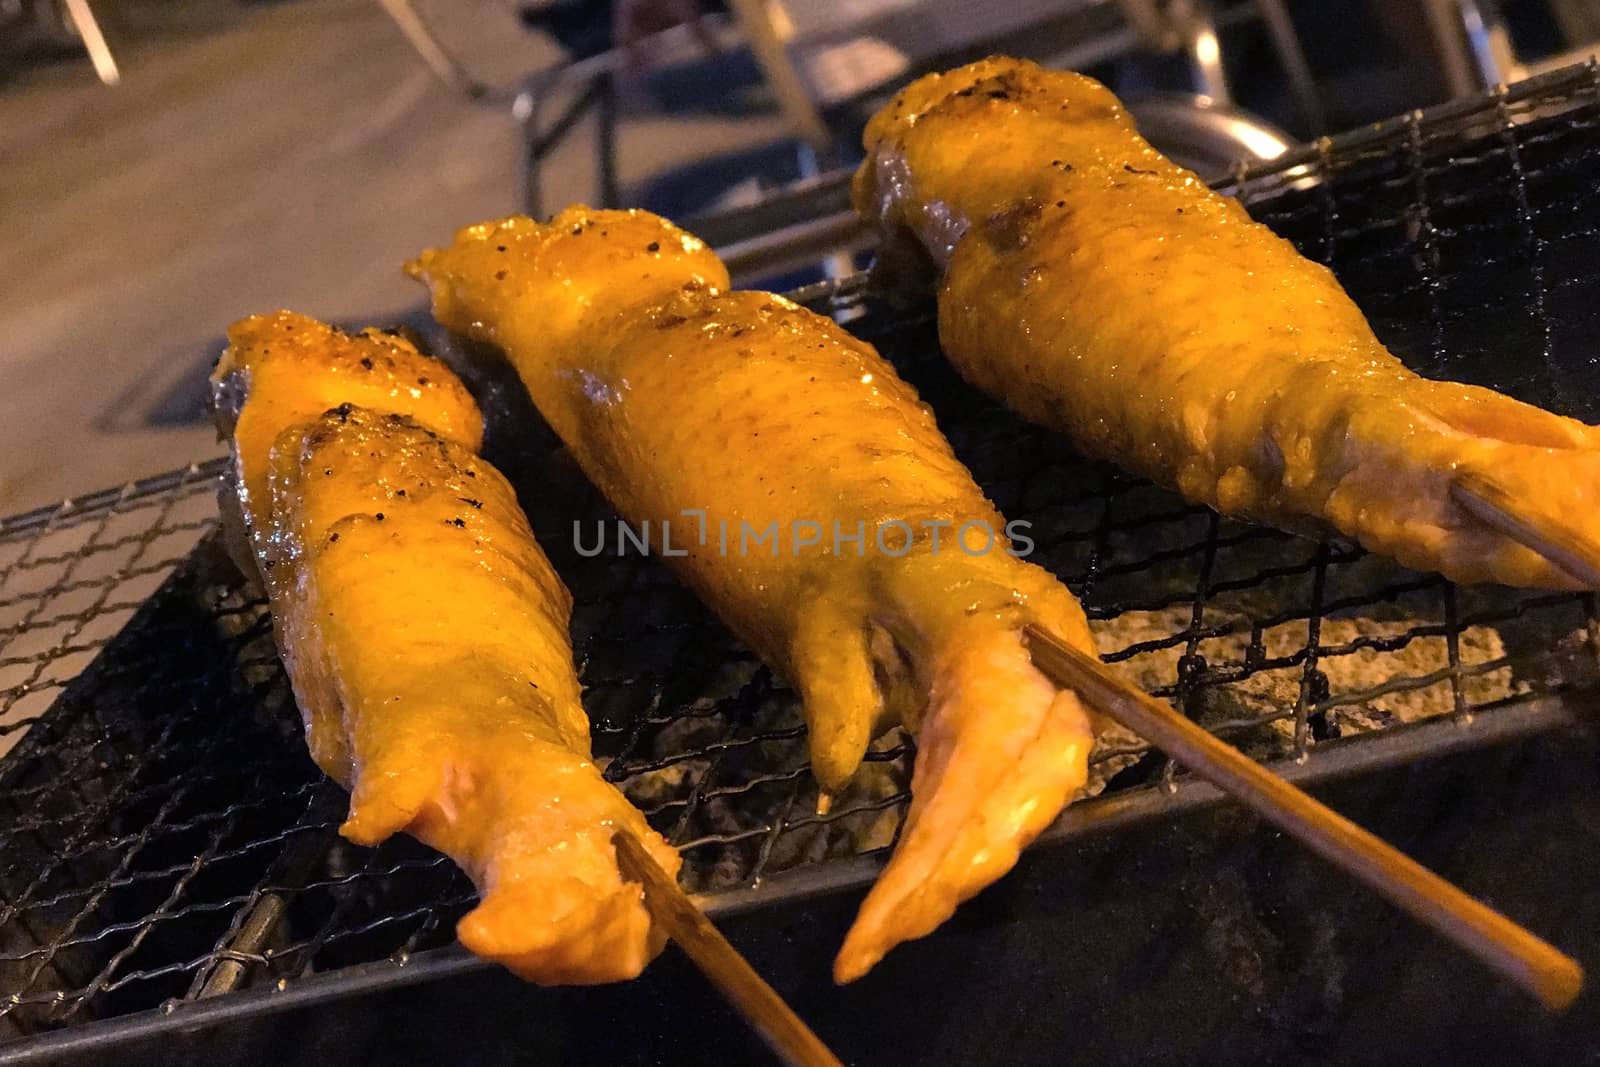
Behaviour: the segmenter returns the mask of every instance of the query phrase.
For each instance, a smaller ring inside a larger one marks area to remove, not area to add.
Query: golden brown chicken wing
[[[1332,275],[1146,144],[1111,92],[1088,78],[997,57],[914,82],[870,122],[853,193],[859,211],[897,239],[909,234],[942,269],[938,324],[945,353],[966,378],[1032,420],[1067,434],[1082,450],[1169,485],[1224,512],[1295,526],[1313,519],[1411,567],[1437,570],[1456,580],[1561,588],[1600,587],[1600,431],[1485,389],[1419,378],[1386,351]]]
[[[896,942],[930,933],[963,900],[1002,875],[1084,782],[1092,732],[1084,710],[1033,668],[1019,634],[1024,622],[1038,622],[1084,650],[1094,650],[1081,608],[1054,576],[1008,552],[1004,523],[941,436],[930,411],[872,348],[825,319],[767,292],[727,292],[726,268],[697,239],[650,214],[570,208],[546,225],[517,217],[464,229],[449,248],[425,253],[411,269],[432,287],[435,317],[451,329],[499,344],[516,364],[537,406],[623,516],[657,531],[656,549],[744,640],[799,688],[809,726],[814,769],[824,789],[838,789],[853,774],[873,734],[891,722],[906,723],[918,740],[910,814],[895,855],[865,903],[835,966],[840,981],[861,976]],[[670,547],[658,541],[664,523],[673,533]]]
[[[590,983],[636,975],[663,945],[634,886],[620,877],[610,837],[621,826],[640,837],[670,872],[678,858],[594,767],[567,631],[570,597],[540,550],[506,480],[473,453],[483,432],[477,409],[455,376],[402,340],[372,331],[354,338],[299,315],[281,313],[238,322],[214,378],[218,411],[232,430],[240,503],[271,605],[277,641],[306,724],[308,746],[319,766],[353,793],[343,836],[369,846],[402,829],[448,855],[473,877],[484,898],[457,926],[466,947],[540,983]]]

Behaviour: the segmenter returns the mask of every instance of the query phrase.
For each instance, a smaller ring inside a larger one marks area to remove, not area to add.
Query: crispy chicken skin
[[[896,943],[931,932],[965,899],[1004,874],[1085,780],[1092,723],[1072,693],[1059,691],[1032,667],[1019,632],[1034,620],[1086,651],[1094,648],[1079,604],[1051,574],[1006,552],[1002,520],[952,452],[925,405],[872,348],[825,319],[767,292],[729,292],[725,267],[701,242],[654,215],[575,208],[542,225],[520,216],[463,229],[450,247],[424,253],[411,269],[432,288],[435,316],[450,329],[502,346],[518,368],[537,406],[623,516],[656,529],[671,522],[675,571],[759,654],[794,683],[804,700],[815,773],[824,789],[837,790],[851,777],[876,731],[898,721],[918,736],[912,806],[897,851],[865,902],[834,967],[840,982],[860,977]],[[960,549],[955,528],[971,521],[1001,535],[987,553],[977,526]],[[899,527],[888,528],[882,550],[873,531],[898,521],[917,534],[908,547]],[[792,535],[795,521],[817,523],[816,544]],[[845,536],[864,530],[863,543],[833,541],[834,522]],[[750,540],[776,522],[779,543]],[[948,523],[937,551],[927,522]]]
[[[855,206],[893,241],[915,240],[941,269],[938,328],[946,355],[966,378],[1032,420],[1065,433],[1084,451],[1171,486],[1224,512],[1286,525],[1330,527],[1411,567],[1437,570],[1454,579],[1553,588],[1600,586],[1600,430],[1480,388],[1419,378],[1385,350],[1332,274],[1147,145],[1110,91],[1088,78],[995,57],[911,84],[870,122],[854,187]]]
[[[467,948],[541,984],[594,983],[633,977],[665,941],[643,908],[638,886],[621,880],[610,839],[615,827],[629,828],[673,872],[679,859],[594,767],[568,636],[569,595],[540,550],[506,480],[472,451],[481,440],[482,418],[457,378],[403,340],[375,332],[352,337],[288,312],[238,322],[213,380],[219,418],[232,429],[241,513],[268,593],[277,642],[304,717],[310,752],[319,766],[353,794],[343,836],[369,846],[403,830],[450,856],[472,877],[483,899],[457,926]]]

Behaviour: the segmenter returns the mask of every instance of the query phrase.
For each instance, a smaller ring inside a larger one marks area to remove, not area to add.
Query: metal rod
[[[1117,675],[1099,661],[1031,624],[1025,632],[1035,666],[1059,685],[1077,691],[1092,708],[1112,718],[1391,901],[1529,991],[1552,1011],[1565,1010],[1579,994],[1584,977],[1579,963],[1279,777]]]
[[[1196,90],[1218,104],[1232,106],[1233,99],[1220,52],[1220,42],[1216,27],[1205,5],[1197,2],[1192,4],[1182,30],[1186,38],[1185,46],[1191,63]]]
[[[235,916],[233,925],[212,951],[215,962],[198,970],[183,1000],[203,999],[235,992],[248,976],[248,958],[259,955],[288,912],[291,894],[308,880],[316,866],[326,858],[336,839],[335,827],[341,819],[345,800],[342,792],[327,782],[318,787],[290,832],[296,835],[269,867],[258,886],[273,885],[246,902]]]
[[[1458,127],[1473,119],[1492,118],[1498,108],[1531,100],[1559,99],[1563,91],[1589,91],[1600,68],[1600,59],[1592,58],[1580,64],[1542,72],[1511,85],[1504,92],[1492,91],[1455,99],[1423,109],[1419,116],[1401,115],[1298,146],[1275,158],[1247,163],[1222,187],[1237,189],[1240,184],[1291,171],[1298,167],[1317,164],[1329,155],[1348,158],[1379,145],[1409,131],[1414,123],[1419,123],[1426,131],[1453,124]]]
[[[1422,6],[1436,55],[1451,94],[1455,97],[1467,97],[1500,79],[1488,79],[1484,71],[1476,70],[1468,36],[1475,11],[1464,11],[1460,0],[1424,0]]]
[[[612,837],[624,875],[638,880],[643,886],[646,907],[695,965],[749,1023],[784,1063],[801,1067],[843,1067],[839,1060],[706,918],[670,876],[656,862],[639,841],[626,831],[619,831]]]
[[[851,212],[812,220],[718,248],[718,253],[735,282],[756,280],[778,272],[814,263],[833,254],[842,253],[847,257],[860,249],[870,247],[876,235],[861,224],[859,216]]]
[[[1290,93],[1311,135],[1320,136],[1326,132],[1327,122],[1316,80],[1287,7],[1286,0],[1256,0],[1256,5],[1266,26],[1275,51],[1286,76]]]

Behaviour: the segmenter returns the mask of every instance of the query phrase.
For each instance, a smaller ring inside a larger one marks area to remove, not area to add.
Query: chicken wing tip
[[[853,949],[847,942],[836,957],[833,968],[833,979],[835,984],[841,986],[850,984],[865,976],[884,957],[882,952],[871,952],[860,948]]]

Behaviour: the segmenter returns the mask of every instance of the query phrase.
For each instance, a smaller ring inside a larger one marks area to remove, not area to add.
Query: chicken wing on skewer
[[[854,190],[856,207],[895,240],[910,235],[942,270],[938,324],[945,353],[966,378],[1032,420],[1065,433],[1086,453],[1115,462],[1223,512],[1296,527],[1311,519],[1415,568],[1437,570],[1456,580],[1558,588],[1600,588],[1600,430],[1481,388],[1419,378],[1385,350],[1332,275],[1146,144],[1112,94],[1091,79],[997,57],[914,82],[870,122]]]
[[[665,938],[652,926],[637,885],[621,880],[610,838],[618,827],[636,834],[670,873],[679,859],[594,767],[567,631],[570,597],[536,543],[508,483],[475,453],[483,432],[477,409],[455,376],[402,340],[374,332],[351,337],[303,316],[281,313],[237,322],[213,380],[218,418],[233,440],[239,507],[269,598],[277,642],[305,720],[308,745],[316,763],[353,794],[343,836],[369,846],[403,830],[447,854],[472,876],[484,899],[457,927],[465,946],[531,980],[547,983],[593,983],[633,977],[659,951]]]
[[[963,900],[1002,875],[1084,782],[1092,725],[1072,693],[1059,691],[1031,666],[1019,629],[1032,620],[1091,653],[1094,647],[1079,604],[1051,574],[1008,553],[1003,522],[939,433],[930,412],[873,349],[825,319],[767,292],[726,292],[728,273],[704,244],[654,215],[573,208],[544,225],[522,217],[466,228],[449,248],[425,253],[411,269],[432,287],[435,316],[448,327],[504,347],[543,414],[625,518],[678,531],[668,563],[761,656],[792,680],[803,698],[815,772],[823,788],[837,791],[855,771],[872,736],[888,723],[904,722],[919,738],[910,815],[896,854],[866,901],[835,966],[840,981],[859,977],[896,943],[931,932]],[[985,531],[997,535],[984,552],[977,542]]]

